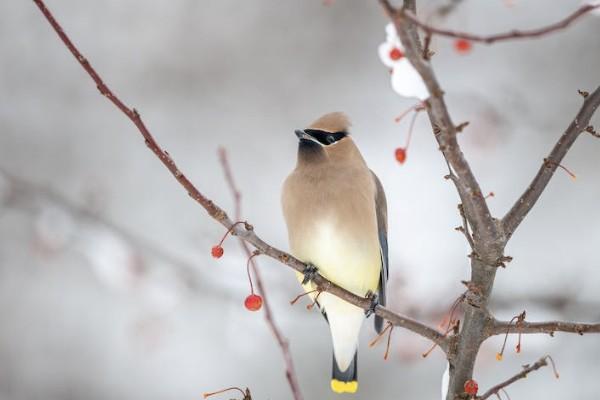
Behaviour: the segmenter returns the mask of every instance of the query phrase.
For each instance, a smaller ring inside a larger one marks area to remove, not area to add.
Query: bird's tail
[[[358,390],[357,371],[357,351],[354,356],[353,360],[345,371],[341,371],[339,368],[334,353],[333,358],[331,389],[337,393],[354,393]]]

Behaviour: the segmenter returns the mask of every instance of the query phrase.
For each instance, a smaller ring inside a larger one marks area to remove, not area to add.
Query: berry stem
[[[311,310],[317,302],[319,297],[322,292],[321,290],[317,290],[318,293],[317,294],[314,299],[312,303],[306,306],[307,311],[308,310]]]
[[[247,274],[250,286],[251,291],[251,295],[253,295],[255,294],[252,280],[250,272],[250,267],[251,261],[252,259],[260,254],[260,252],[256,251],[254,251],[247,261]]]
[[[390,324],[391,328],[390,328],[387,341],[386,350],[384,354],[384,360],[387,360],[388,358],[390,348],[391,338],[394,327],[390,322]]]
[[[230,387],[215,392],[205,393],[203,394],[203,398],[205,399],[211,396],[233,390],[236,390],[240,392],[244,398],[246,397],[246,393],[241,389],[238,387]]]
[[[421,103],[420,103],[413,107],[414,112],[411,121],[410,120],[409,130],[405,147],[406,150],[409,147],[416,118],[418,114],[423,108]]]
[[[302,293],[298,295],[293,299],[290,302],[291,305],[293,305],[301,298],[305,296],[316,292],[320,292],[319,289],[315,289],[310,291]]]
[[[577,176],[571,171],[567,168],[561,164],[552,160],[546,159],[544,160],[547,165],[554,165],[560,168],[566,172],[573,180],[576,180]]]
[[[555,378],[558,379],[560,378],[560,376],[556,368],[556,366],[553,359],[549,354],[546,358],[550,360]]]
[[[220,241],[218,245],[219,246],[221,246],[224,241],[227,237],[233,230],[236,226],[243,223],[246,224],[246,221],[238,221],[231,225],[231,226],[226,232]]]
[[[369,343],[369,347],[373,347],[389,330],[386,348],[386,350],[384,354],[384,360],[387,360],[389,353],[390,346],[391,342],[391,335],[394,328],[394,326],[389,320],[385,328]]]

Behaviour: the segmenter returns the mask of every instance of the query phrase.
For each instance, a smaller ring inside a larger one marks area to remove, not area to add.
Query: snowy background
[[[282,357],[261,314],[246,312],[242,303],[248,291],[244,257],[235,240],[226,241],[224,258],[215,261],[209,253],[224,231],[195,204],[145,146],[134,126],[99,94],[31,1],[5,0],[0,5],[0,399],[201,399],[202,393],[233,385],[251,388],[255,400],[291,398],[283,370]],[[280,186],[295,163],[296,140],[293,132],[327,111],[343,110],[353,119],[355,140],[386,189],[390,212],[392,308],[436,324],[463,289],[460,280],[468,278],[468,248],[463,236],[452,229],[459,224],[455,189],[441,177],[447,172],[424,115],[419,117],[406,164],[396,163],[393,149],[404,144],[409,121],[396,124],[393,118],[413,103],[392,92],[388,72],[377,56],[377,46],[384,41],[386,19],[376,2],[349,0],[326,6],[319,0],[291,1],[84,1],[48,0],[48,5],[78,46],[122,99],[140,111],[148,126],[186,174],[207,195],[231,212],[233,204],[216,156],[219,145],[228,149],[233,170],[244,197],[244,214],[262,238],[282,249],[288,248],[279,202]],[[593,90],[600,82],[600,18],[589,14],[569,29],[540,40],[474,46],[469,55],[456,54],[451,40],[436,38],[434,64],[456,122],[472,122],[459,139],[484,191],[496,193],[489,205],[496,216],[502,216],[525,187],[582,102],[577,89]],[[529,319],[600,320],[600,224],[599,199],[600,141],[583,134],[563,163],[578,175],[576,182],[560,171],[506,249],[515,260],[497,275],[492,308],[503,319],[527,309]],[[483,390],[517,372],[521,365],[551,353],[562,376],[557,382],[547,368],[508,388],[512,399],[598,399],[600,336],[524,336],[523,353],[516,355],[512,336],[503,362],[494,361],[502,338],[487,341],[480,354],[475,377]],[[263,257],[258,259],[280,328],[289,339],[305,399],[341,399],[329,391],[331,345],[328,330],[318,314],[287,302],[301,291],[290,269]],[[423,360],[420,355],[430,344],[414,335],[395,329],[390,360],[383,362],[383,344],[370,350],[366,344],[374,335],[369,323],[361,340],[358,399],[438,399],[445,361],[440,350]],[[580,6],[575,0],[467,1],[439,25],[488,34],[516,27],[537,27],[558,20]],[[420,9],[433,10],[441,2],[427,2]]]

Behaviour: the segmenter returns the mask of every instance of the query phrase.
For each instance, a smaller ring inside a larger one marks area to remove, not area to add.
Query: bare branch
[[[449,389],[447,393],[447,399],[453,399],[462,392],[464,383],[472,377],[475,361],[481,344],[485,337],[485,332],[489,319],[489,314],[486,310],[487,302],[491,292],[498,262],[502,256],[505,241],[496,220],[492,217],[479,185],[457,142],[457,129],[450,116],[444,98],[444,93],[437,80],[429,62],[423,58],[416,25],[403,16],[408,12],[416,14],[415,0],[404,0],[404,8],[398,11],[386,0],[379,1],[393,22],[408,59],[424,81],[430,96],[425,102],[432,128],[440,150],[451,168],[449,176],[455,185],[464,208],[466,218],[471,228],[474,250],[471,259],[471,284],[473,291],[478,293],[478,306],[467,304],[460,332],[453,340],[452,352],[448,353],[450,365]]]
[[[494,386],[487,391],[481,396],[476,398],[479,400],[484,400],[495,394],[498,394],[498,392],[506,387],[519,380],[526,378],[528,374],[543,367],[548,365],[548,358],[552,363],[555,376],[557,378],[559,377],[551,357],[549,356],[544,356],[532,365],[524,365],[522,371],[516,374],[510,378]]]
[[[303,399],[297,377],[287,338],[282,333],[275,321],[273,315],[267,295],[255,257],[252,257],[252,252],[248,244],[242,238],[238,238],[240,244],[250,261],[258,290],[262,297],[263,301],[265,319],[275,338],[282,352],[286,369],[286,377],[295,400],[301,400]],[[228,161],[226,149],[220,147],[219,152],[219,156],[228,186],[233,195],[235,204],[235,218],[238,222],[242,219],[241,210],[241,193],[235,183],[231,169]]]
[[[576,333],[580,335],[587,333],[600,333],[600,323],[591,324],[589,323],[567,322],[559,321],[533,322],[524,321],[517,324],[512,324],[507,321],[502,321],[494,320],[489,335],[490,336],[511,333],[533,334],[540,333],[544,333],[552,335],[556,332]]]
[[[425,103],[436,139],[445,158],[451,167],[457,178],[453,180],[465,207],[466,215],[473,230],[474,235],[480,238],[476,243],[500,247],[497,240],[499,236],[497,226],[491,215],[479,185],[468,163],[464,157],[456,139],[457,128],[452,121],[443,97],[443,92],[428,61],[423,59],[421,46],[411,21],[403,17],[410,11],[404,10],[395,10],[387,0],[380,0],[380,2],[395,25],[396,30],[405,49],[406,55],[423,80],[430,94],[429,98]],[[483,254],[488,252],[481,249],[475,250]],[[409,5],[413,8],[414,2],[410,1]]]
[[[464,39],[475,42],[481,42],[487,44],[492,44],[497,42],[510,40],[538,38],[558,31],[566,28],[582,16],[595,9],[600,7],[600,4],[585,4],[563,19],[557,22],[541,28],[526,30],[520,30],[514,29],[503,33],[491,35],[480,35],[458,31],[438,28],[419,20],[415,14],[407,10],[403,11],[403,17],[409,20],[420,28],[428,35],[434,34],[448,37]]]
[[[600,86],[594,92],[586,96],[582,106],[574,119],[565,131],[541,166],[537,174],[526,190],[519,198],[503,219],[502,223],[507,240],[509,239],[540,197],[562,160],[578,137],[589,125],[589,121],[600,104]]]
[[[73,44],[55,19],[42,0],[33,0],[69,50],[94,81],[102,94],[106,97],[133,122],[145,139],[146,144],[172,174],[189,195],[205,209],[211,217],[228,229],[234,224],[223,209],[202,194],[185,176],[178,168],[169,154],[160,147],[144,124],[139,114],[135,109],[127,107],[108,87],[103,81],[87,60]],[[304,263],[290,255],[269,245],[256,235],[253,229],[247,230],[244,224],[234,226],[231,232],[254,246],[260,253],[275,259],[297,271],[303,273],[306,267]],[[449,345],[442,333],[424,324],[393,312],[381,306],[377,306],[374,313],[389,321],[393,324],[410,330],[438,344],[446,352]],[[314,284],[322,290],[327,291],[365,310],[372,309],[371,299],[360,297],[337,285],[318,274],[313,279]]]

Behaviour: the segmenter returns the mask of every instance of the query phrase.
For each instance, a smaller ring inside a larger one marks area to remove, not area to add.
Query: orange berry
[[[224,251],[224,250],[221,245],[216,245],[212,247],[211,252],[211,253],[214,258],[219,258],[223,255]]]
[[[406,158],[406,149],[401,147],[400,147],[395,150],[395,157],[397,161],[401,164],[402,164],[405,162]]]
[[[389,52],[389,57],[394,61],[396,61],[404,57],[404,53],[399,49],[395,47]]]
[[[477,395],[478,389],[478,383],[474,380],[470,380],[466,381],[464,385],[464,392],[470,395],[473,396]]]
[[[459,39],[455,40],[454,45],[455,51],[459,53],[460,54],[465,54],[471,51],[472,47],[472,43],[468,40],[464,39]]]
[[[246,297],[244,304],[246,308],[250,311],[255,311],[259,310],[262,306],[263,301],[261,296],[254,294],[250,294],[250,295]]]

